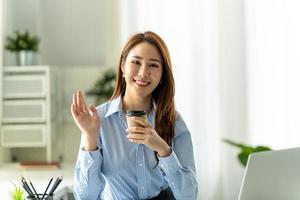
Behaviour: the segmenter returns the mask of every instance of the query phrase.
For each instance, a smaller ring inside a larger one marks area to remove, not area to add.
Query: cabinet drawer
[[[7,100],[3,102],[3,109],[2,118],[3,116],[2,122],[5,123],[16,123],[37,122],[46,122],[45,103],[47,103],[43,100]]]
[[[46,127],[43,125],[3,125],[1,129],[1,142],[2,146],[7,147],[38,147],[45,146],[46,144],[45,139],[46,131]]]
[[[46,95],[46,81],[45,76],[41,75],[11,75],[9,76],[4,76],[3,79],[4,83],[3,84],[3,97],[6,98],[26,98],[45,97]]]

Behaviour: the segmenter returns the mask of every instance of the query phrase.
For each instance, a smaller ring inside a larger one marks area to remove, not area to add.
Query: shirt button
[[[144,190],[144,187],[141,187],[142,190]]]
[[[144,165],[141,163],[138,165],[141,167]]]

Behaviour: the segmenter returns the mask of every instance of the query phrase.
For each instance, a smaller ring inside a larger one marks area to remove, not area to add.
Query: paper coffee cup
[[[126,115],[127,123],[128,127],[136,126],[140,126],[140,124],[131,118],[134,117],[139,117],[144,119],[147,120],[147,115],[146,111],[140,111],[132,110],[128,110],[126,111]]]

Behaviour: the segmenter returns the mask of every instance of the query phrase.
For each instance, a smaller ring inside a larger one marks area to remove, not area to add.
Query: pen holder
[[[45,194],[43,198],[43,194],[38,194],[38,199],[36,195],[32,196],[34,195],[31,195],[27,196],[26,200],[53,200],[53,195],[51,195]]]

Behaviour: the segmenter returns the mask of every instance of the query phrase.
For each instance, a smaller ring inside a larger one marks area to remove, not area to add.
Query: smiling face
[[[134,46],[129,52],[126,58],[125,62],[122,66],[122,71],[125,76],[126,86],[125,94],[135,97],[137,96],[144,98],[151,97],[152,93],[158,85],[161,79],[163,70],[162,58],[157,48],[153,45],[146,42],[142,42]]]

